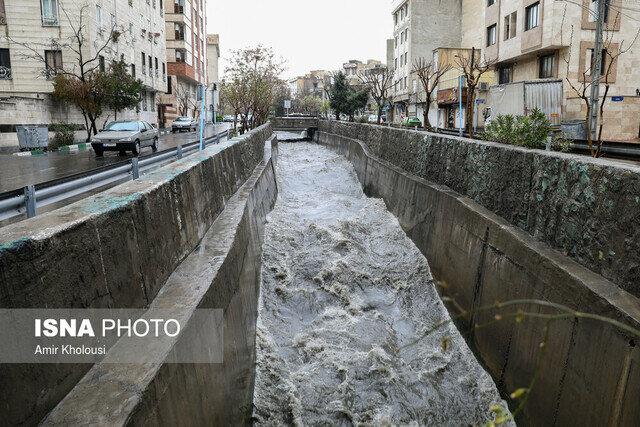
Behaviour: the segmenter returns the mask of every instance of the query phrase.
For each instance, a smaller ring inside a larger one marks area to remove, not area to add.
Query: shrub
[[[355,118],[355,122],[360,123],[368,123],[368,116],[364,115],[360,115],[362,116],[358,116]]]
[[[534,109],[530,115],[526,116],[501,115],[496,117],[485,129],[485,136],[487,140],[530,148],[544,148],[548,137],[551,131],[551,126],[549,121],[544,113],[538,109]]]
[[[75,141],[75,136],[74,132],[77,127],[76,125],[63,123],[55,124],[50,126],[50,130],[55,132],[54,138],[49,142],[48,149],[51,150],[55,150],[63,146],[73,145]]]

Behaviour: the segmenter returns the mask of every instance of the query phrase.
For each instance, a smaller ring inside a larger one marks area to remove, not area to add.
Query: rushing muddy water
[[[436,292],[427,261],[403,232],[394,216],[387,211],[383,201],[365,197],[351,164],[342,156],[314,143],[281,144],[278,168],[279,198],[266,226],[257,344],[257,368],[254,398],[254,418],[257,424],[333,425],[407,423],[426,425],[478,425],[490,419],[490,405],[502,402],[491,378],[480,366],[456,329],[451,324],[428,334],[424,333],[449,317]]]

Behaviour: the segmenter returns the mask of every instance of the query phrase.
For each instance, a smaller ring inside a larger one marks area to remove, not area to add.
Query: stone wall
[[[628,292],[640,296],[640,210],[640,167],[589,157],[527,149],[454,137],[368,125],[321,121],[319,131],[357,139],[365,143],[374,155],[428,181],[444,185],[476,202],[532,236],[568,256],[580,264],[612,281]]]
[[[264,157],[264,144],[272,135],[271,125],[265,125],[241,137],[207,148],[202,154],[197,153],[163,167],[142,177],[49,213],[5,227],[0,236],[0,308],[143,308],[149,306],[172,273],[198,244],[225,207],[228,201],[252,175]],[[0,390],[4,397],[0,407],[3,420],[10,424],[35,424],[66,395],[91,366],[69,364],[52,367],[45,365],[0,365]]]
[[[572,317],[550,321],[532,316],[558,312],[532,304],[523,304],[499,310],[486,309],[500,302],[528,299],[542,300],[561,304],[571,309],[602,315],[640,330],[640,302],[637,298],[512,224],[517,223],[523,227],[553,218],[557,235],[570,233],[577,240],[578,236],[566,222],[583,229],[615,225],[618,235],[628,244],[634,241],[631,221],[639,210],[620,209],[632,191],[638,191],[636,173],[601,162],[566,156],[374,126],[321,122],[317,140],[347,156],[353,164],[367,195],[382,198],[408,235],[428,259],[433,275],[442,285],[441,291],[451,298],[450,308],[454,315],[465,311],[469,313],[459,319],[459,326],[502,391],[507,395],[537,378],[524,410],[517,419],[519,425],[637,425],[640,419],[640,402],[636,391],[640,388],[640,349],[637,345],[638,337],[602,322]],[[518,309],[528,313],[522,322],[513,321]],[[545,327],[550,328],[542,357],[540,344],[545,339]],[[613,206],[593,207],[608,200],[614,201]],[[586,221],[579,216],[586,209],[591,217]],[[502,313],[502,321],[493,317]],[[583,241],[590,242],[586,232]]]

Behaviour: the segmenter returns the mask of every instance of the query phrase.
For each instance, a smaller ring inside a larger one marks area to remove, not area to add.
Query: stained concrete
[[[640,217],[640,167],[577,155],[534,150],[443,135],[362,124],[320,120],[320,131],[357,139],[364,142],[373,155],[421,178],[443,185],[469,198],[540,241],[544,242],[589,269],[603,276],[634,295],[640,296]]]
[[[0,229],[0,308],[141,308],[149,306],[177,267],[195,248],[225,207],[229,200],[252,175],[265,156],[264,144],[272,135],[271,125],[265,125],[239,138],[207,148],[204,152],[189,156],[133,181],[52,212]],[[3,421],[10,424],[35,424],[73,388],[91,366],[87,365],[0,365],[0,392],[3,396],[0,411]]]
[[[277,117],[272,120],[272,123],[274,130],[283,131],[302,131],[311,128],[318,128],[318,119],[313,117]]]
[[[623,203],[635,188],[637,173],[632,169],[622,169],[604,162],[561,155],[534,152],[492,144],[365,125],[321,122],[317,141],[336,150],[352,161],[359,180],[368,195],[383,198],[407,234],[427,258],[433,274],[458,309],[471,311],[503,301],[526,298],[540,299],[563,304],[573,309],[606,316],[640,329],[640,300],[615,283],[579,264],[577,258],[568,256],[538,240],[514,224],[518,219],[549,215],[543,209],[545,200],[561,201],[564,190],[547,187],[548,199],[544,197],[540,205],[530,205],[527,197],[537,194],[538,181],[525,179],[535,166],[545,161],[560,165],[559,174],[566,177],[569,169],[581,170],[580,176],[589,182],[599,176],[598,171],[629,185],[626,189],[613,185],[593,200],[592,219],[585,221],[574,211],[570,219],[583,227],[608,226],[619,220],[628,227],[624,239],[630,249],[637,243],[634,236],[637,231],[629,222],[638,213],[623,209],[606,217],[606,201],[622,195],[614,204]],[[528,385],[537,371],[537,381],[518,423],[524,425],[637,425],[640,420],[640,353],[636,337],[604,323],[584,319],[556,321],[551,325],[547,351],[540,369],[536,368],[545,324],[544,320],[529,318],[520,323],[509,320],[494,322],[495,311],[479,311],[472,318],[466,317],[462,325],[471,329],[468,339],[502,391],[508,393]],[[572,194],[583,194],[589,184],[575,182]],[[443,184],[450,184],[473,195],[472,199]],[[534,306],[522,306],[523,311],[550,312]],[[488,323],[493,326],[474,330],[473,325]],[[627,254],[632,268],[637,254]],[[423,175],[439,179],[440,183],[424,180]],[[562,219],[564,210],[559,206],[555,212]],[[583,241],[594,245],[588,234]],[[488,206],[482,207],[475,199],[482,201]],[[603,239],[611,231],[603,230]]]

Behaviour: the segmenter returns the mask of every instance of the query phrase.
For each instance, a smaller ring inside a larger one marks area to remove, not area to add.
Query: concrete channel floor
[[[346,158],[319,145],[307,143],[281,143],[277,171],[279,198],[266,226],[258,325],[256,382],[254,396],[254,421],[262,425],[352,425],[359,424],[480,425],[492,418],[490,408],[495,402],[506,407],[490,377],[479,364],[453,324],[426,333],[450,317],[437,294],[427,261],[402,230],[382,200],[367,198],[363,193],[353,168]]]

